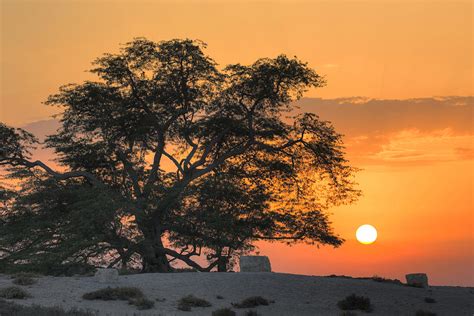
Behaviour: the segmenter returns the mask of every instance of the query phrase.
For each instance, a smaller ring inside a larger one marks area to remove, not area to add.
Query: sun
[[[372,225],[366,224],[359,227],[356,232],[356,237],[359,242],[363,244],[372,244],[377,238],[377,230]]]

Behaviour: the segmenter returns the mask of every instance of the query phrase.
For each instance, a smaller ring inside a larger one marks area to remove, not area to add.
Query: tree
[[[91,72],[97,74],[100,80],[62,86],[58,93],[49,97],[45,104],[62,107],[61,128],[46,139],[46,146],[53,148],[65,172],[55,171],[43,162],[30,160],[29,149],[38,142],[30,133],[1,124],[0,135],[3,146],[0,152],[0,164],[9,168],[12,174],[29,172],[22,196],[5,216],[4,225],[13,227],[19,207],[36,203],[36,214],[48,214],[55,202],[41,203],[46,188],[53,185],[60,193],[51,198],[65,198],[59,205],[65,213],[84,214],[111,234],[96,234],[89,244],[72,249],[63,259],[96,252],[101,245],[114,250],[115,260],[126,262],[135,255],[141,258],[143,271],[171,272],[170,260],[180,260],[203,272],[223,264],[235,251],[249,248],[255,240],[262,239],[340,245],[343,241],[333,233],[325,211],[333,205],[352,202],[358,195],[352,180],[354,169],[349,166],[344,156],[341,137],[330,124],[309,113],[287,118],[294,108],[293,101],[301,97],[306,89],[325,85],[324,79],[298,59],[281,55],[273,59],[260,59],[248,66],[235,64],[219,70],[215,62],[203,53],[204,43],[191,40],[173,40],[156,43],[139,37],[125,45],[118,54],[107,54],[95,61]],[[208,249],[209,266],[203,267],[194,260],[203,248]],[[12,262],[16,245],[8,238],[0,237],[0,246],[10,249]],[[62,243],[54,234],[43,239],[51,243]],[[35,174],[40,173],[38,187],[31,186]]]

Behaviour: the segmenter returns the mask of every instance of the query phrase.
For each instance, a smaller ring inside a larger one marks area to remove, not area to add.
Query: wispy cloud
[[[381,150],[367,157],[379,161],[394,162],[428,162],[453,161],[463,159],[471,159],[474,148],[474,135],[455,135],[450,128],[427,133],[424,133],[417,129],[405,130],[388,137],[387,143],[381,145]]]
[[[359,97],[351,98],[327,99],[304,99],[299,102],[300,111],[317,113],[322,119],[331,121],[337,130],[345,135],[345,144],[350,159],[357,164],[425,163],[470,159],[474,159],[474,128],[473,124],[474,102],[474,97],[440,97],[398,100],[382,100]]]

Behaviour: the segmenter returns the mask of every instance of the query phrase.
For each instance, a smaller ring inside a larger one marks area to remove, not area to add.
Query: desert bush
[[[425,297],[424,301],[427,303],[436,303],[436,300],[433,298],[429,297]]]
[[[183,311],[191,311],[191,306],[187,305],[183,303],[178,303],[177,309]]]
[[[128,300],[129,304],[137,306],[138,309],[149,309],[154,306],[154,302],[146,298],[141,290],[137,288],[133,287],[120,287],[114,288],[109,287],[102,289],[84,294],[83,298],[87,300],[106,300],[104,301],[113,300]]]
[[[216,295],[216,299],[224,299],[224,297],[220,295]]]
[[[368,312],[371,312],[373,309],[369,297],[359,296],[353,294],[349,296],[348,296],[344,299],[338,302],[337,304],[340,309],[345,310],[360,310]]]
[[[28,306],[24,306],[5,301],[0,299],[0,315],[19,316],[93,316],[96,314],[88,310],[73,309],[66,311],[59,307],[44,307],[36,305]]]
[[[139,297],[141,298],[132,299],[128,300],[131,305],[135,305],[139,310],[143,310],[150,309],[154,307],[154,302],[144,297]]]
[[[29,293],[24,290],[20,288],[15,286],[14,286],[9,287],[0,289],[0,296],[1,298],[10,299],[24,299],[32,296]]]
[[[238,303],[232,303],[233,306],[237,308],[251,308],[256,307],[262,305],[269,305],[270,301],[260,296],[255,296],[244,299],[242,302]]]
[[[19,272],[12,275],[11,274],[11,278],[15,279],[20,278],[38,278],[42,276],[38,274],[33,272]]]
[[[191,311],[192,306],[193,307],[208,307],[212,306],[212,304],[206,300],[199,298],[196,297],[192,295],[187,295],[189,296],[182,297],[178,302],[178,309],[184,311]]]
[[[14,279],[12,282],[17,285],[21,285],[24,286],[28,285],[32,285],[38,282],[34,279],[30,277],[16,277],[18,278],[14,278]]]
[[[421,310],[417,310],[415,314],[417,316],[436,316],[437,314],[433,312],[425,310],[423,310],[419,309]]]
[[[127,300],[140,298],[144,296],[143,292],[139,289],[134,287],[120,287],[114,288],[108,287],[106,288],[97,290],[92,292],[86,293],[83,296],[84,299],[89,300]]]
[[[27,285],[31,285],[37,283],[37,280],[33,279],[39,277],[39,275],[35,273],[31,272],[19,272],[12,275],[10,276],[13,280],[12,282],[17,285],[23,285],[23,286]]]
[[[390,279],[382,277],[375,275],[371,278],[371,279],[376,282],[384,283],[388,283],[400,285],[404,284],[399,280],[397,279]]]
[[[245,316],[260,316],[260,314],[259,314],[255,311],[254,310],[250,310],[245,312]]]
[[[223,309],[219,309],[212,312],[212,316],[235,316],[237,315],[236,312],[229,308],[221,308]]]
[[[131,275],[140,273],[140,271],[139,270],[131,269],[121,268],[123,269],[119,269],[118,272],[119,275]]]
[[[356,316],[358,315],[354,312],[348,311],[344,311],[346,312],[343,312],[339,315],[342,316]]]
[[[340,275],[330,274],[332,275],[328,275],[325,277],[332,278],[340,278],[353,279],[353,277],[352,276]]]

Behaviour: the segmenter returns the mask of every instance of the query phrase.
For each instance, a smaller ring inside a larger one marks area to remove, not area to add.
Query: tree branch
[[[172,161],[177,168],[180,173],[184,174],[184,171],[178,161],[170,154],[163,149],[163,155]]]
[[[139,178],[137,173],[134,169],[133,167],[127,159],[126,155],[124,153],[117,149],[113,150],[115,151],[119,159],[123,164],[125,169],[129,175],[136,195],[139,196],[143,193],[142,192],[139,183]]]
[[[85,178],[92,184],[98,186],[104,186],[104,184],[96,177],[93,174],[86,171],[73,171],[61,173],[54,170],[41,161],[37,160],[33,162],[29,161],[25,159],[15,159],[17,160],[8,162],[6,163],[15,166],[21,165],[30,168],[39,167],[41,168],[56,179],[59,180],[66,180],[72,178]]]
[[[207,267],[204,268],[195,262],[187,256],[179,253],[171,249],[165,248],[162,249],[164,253],[171,256],[172,257],[177,258],[181,260],[190,266],[196,269],[201,272],[208,272],[218,264],[217,260],[213,262]]]

